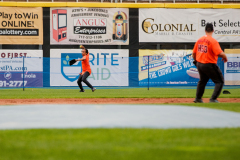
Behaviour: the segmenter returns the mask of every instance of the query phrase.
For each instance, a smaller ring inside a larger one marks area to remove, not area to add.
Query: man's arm
[[[195,62],[196,60],[196,53],[193,52],[192,55]]]
[[[217,56],[221,57],[225,64],[228,60],[226,54],[223,52],[222,52]]]
[[[198,42],[196,42],[194,46],[192,55],[195,62],[196,62],[196,55]]]
[[[84,57],[80,59],[76,59],[76,61],[82,61],[86,60],[86,59],[85,55]],[[80,45],[81,50],[82,49],[84,49],[86,48],[82,45]]]
[[[86,60],[86,59],[85,55],[84,57],[80,59],[76,59],[76,61],[82,61]]]
[[[224,63],[228,61],[226,54],[223,52],[221,48],[219,43],[217,42],[215,43],[214,43],[212,47],[213,53],[219,57],[223,58],[222,59],[223,62],[224,60]],[[219,53],[221,54],[218,54]]]
[[[193,63],[196,67],[197,62],[196,59],[196,53],[194,52],[192,54],[194,60]]]

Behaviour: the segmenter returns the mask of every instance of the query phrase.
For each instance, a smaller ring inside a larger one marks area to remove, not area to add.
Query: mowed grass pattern
[[[240,103],[182,103],[180,104],[173,104],[176,105],[181,105],[188,106],[203,107],[215,109],[226,110],[236,112],[240,112]],[[173,105],[172,103],[171,105]]]
[[[115,129],[39,129],[17,130],[0,130],[0,160],[67,160],[65,159],[77,160],[81,159],[86,160],[160,160],[226,160],[235,160],[240,158],[240,128],[210,129]],[[93,93],[89,89],[84,93],[78,93],[79,90],[67,89],[25,89],[24,93],[21,89],[0,90],[0,99],[28,99],[51,98],[195,98],[196,89],[153,88],[148,91],[146,88],[134,88],[132,89],[100,89]],[[238,112],[240,112],[240,103],[200,104],[195,104],[175,104],[178,105],[186,105],[211,108],[228,110]],[[240,98],[240,89],[228,89],[232,93],[225,95],[221,94],[220,98]],[[214,89],[206,89],[204,97],[209,98]]]
[[[235,128],[229,129],[169,129],[165,130],[161,129],[45,129],[23,130],[0,130],[0,160],[67,160],[78,160],[80,159],[87,160],[161,160],[159,159],[168,160],[236,160],[240,158],[240,128]]]
[[[51,98],[195,98],[196,93],[196,89],[187,89],[165,88],[150,88],[150,90],[147,90],[147,88],[141,88],[119,89],[98,89],[94,92],[93,93],[90,89],[86,89],[84,93],[80,93],[78,89],[40,89],[36,88],[32,89],[28,88],[24,90],[26,91],[22,91],[22,89],[1,89],[0,92],[0,99],[28,99]],[[240,98],[240,89],[230,89],[228,90],[232,93],[230,94],[222,94],[221,93],[220,98]],[[213,92],[213,89],[206,89],[203,98],[210,98]]]

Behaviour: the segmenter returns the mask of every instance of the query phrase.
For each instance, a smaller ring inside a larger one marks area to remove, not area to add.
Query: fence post
[[[149,89],[149,54],[148,56],[148,91]]]
[[[24,72],[24,55],[23,58],[23,92],[24,90],[24,75],[25,77]]]

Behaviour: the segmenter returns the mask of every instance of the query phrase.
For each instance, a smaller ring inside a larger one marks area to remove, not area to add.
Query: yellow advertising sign
[[[42,8],[40,7],[33,8],[11,7],[1,7],[0,16],[0,44],[43,44],[43,19]]]

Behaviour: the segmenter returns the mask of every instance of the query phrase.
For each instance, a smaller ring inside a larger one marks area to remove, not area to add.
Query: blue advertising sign
[[[4,72],[0,72],[0,87],[10,87],[10,88],[14,87],[18,87],[22,88],[24,84],[24,87],[43,87],[43,80],[42,82],[43,77],[43,73],[41,72],[25,72],[24,75],[24,83],[23,80],[23,73],[19,72],[13,72],[8,71]]]
[[[199,80],[199,75],[198,71],[196,67],[193,63],[192,52],[192,50],[139,50],[139,86],[148,86],[148,85],[152,86],[175,85],[197,85],[197,84]],[[208,85],[214,85],[211,79],[208,83]],[[148,65],[149,67],[149,73],[148,70]]]

